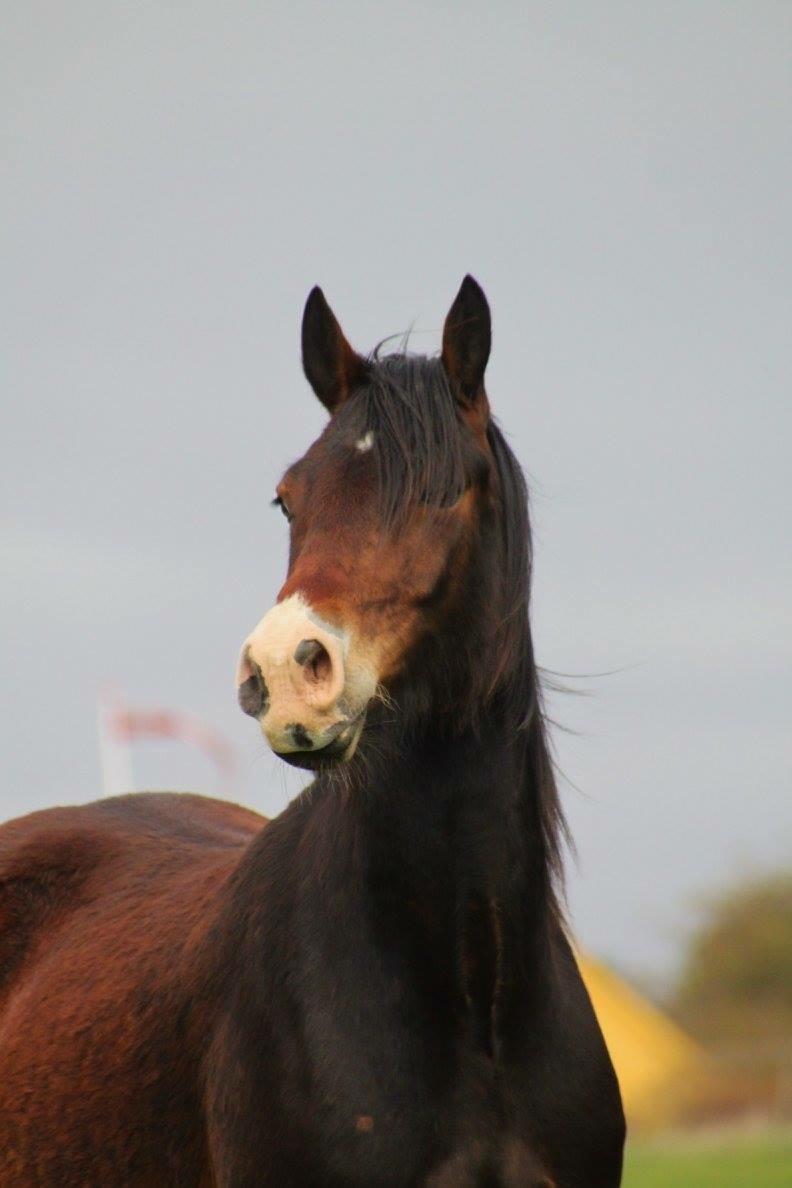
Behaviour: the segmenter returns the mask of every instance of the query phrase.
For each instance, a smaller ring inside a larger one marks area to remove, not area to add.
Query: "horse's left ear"
[[[489,306],[484,292],[472,276],[466,275],[445,321],[442,344],[442,361],[455,395],[462,405],[469,409],[479,408],[486,414],[487,402],[484,387],[484,375],[491,348],[491,318]]]
[[[365,380],[368,369],[366,361],[357,354],[348,342],[321,289],[316,285],[309,295],[304,311],[302,325],[302,359],[304,372],[315,393],[331,414],[344,402],[354,388]]]

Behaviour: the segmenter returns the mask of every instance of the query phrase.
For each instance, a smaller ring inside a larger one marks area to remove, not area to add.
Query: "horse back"
[[[249,842],[266,822],[254,813],[231,804],[183,794],[141,794],[33,814],[0,827],[0,1182],[6,1188],[29,1183],[87,1184],[199,1184],[206,1163],[203,1137],[199,1132],[202,1046],[214,1005],[204,938],[215,919],[219,900]]]

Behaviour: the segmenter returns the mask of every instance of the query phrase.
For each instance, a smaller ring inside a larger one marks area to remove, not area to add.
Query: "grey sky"
[[[537,543],[534,630],[541,663],[569,674],[624,669],[609,677],[579,682],[592,696],[554,699],[553,714],[581,734],[557,736],[560,764],[580,790],[564,791],[581,859],[570,875],[573,914],[582,942],[632,968],[669,966],[695,894],[740,870],[782,862],[792,853],[790,690],[792,651],[790,500],[792,265],[792,7],[786,3],[369,4],[27,3],[3,4],[2,77],[3,395],[2,816],[100,793],[95,717],[98,688],[115,680],[133,702],[189,708],[222,727],[244,755],[244,780],[231,794],[267,812],[277,811],[300,783],[270,756],[234,703],[233,666],[241,639],[270,604],[285,569],[285,524],[267,505],[281,468],[303,450],[324,420],[299,371],[297,327],[307,290],[318,280],[359,349],[414,323],[416,349],[436,350],[443,317],[466,270],[485,285],[495,316],[490,398],[532,480]],[[212,771],[186,749],[148,745],[135,756],[140,784],[214,790]]]

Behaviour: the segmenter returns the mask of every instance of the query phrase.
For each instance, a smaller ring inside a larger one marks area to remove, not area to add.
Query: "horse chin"
[[[366,714],[364,710],[348,727],[329,744],[320,750],[306,750],[286,752],[274,752],[289,765],[302,769],[317,772],[325,771],[349,762],[355,754],[364,727]]]

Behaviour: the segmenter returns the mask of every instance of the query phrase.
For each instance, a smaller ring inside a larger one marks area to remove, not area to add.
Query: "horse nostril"
[[[269,701],[269,696],[266,684],[260,670],[250,662],[254,669],[251,675],[238,686],[238,699],[240,707],[245,713],[255,718],[259,717],[266,711]]]
[[[322,643],[315,639],[304,639],[298,645],[294,654],[294,660],[303,668],[310,679],[317,683],[327,681],[332,673],[332,664],[331,657]]]

